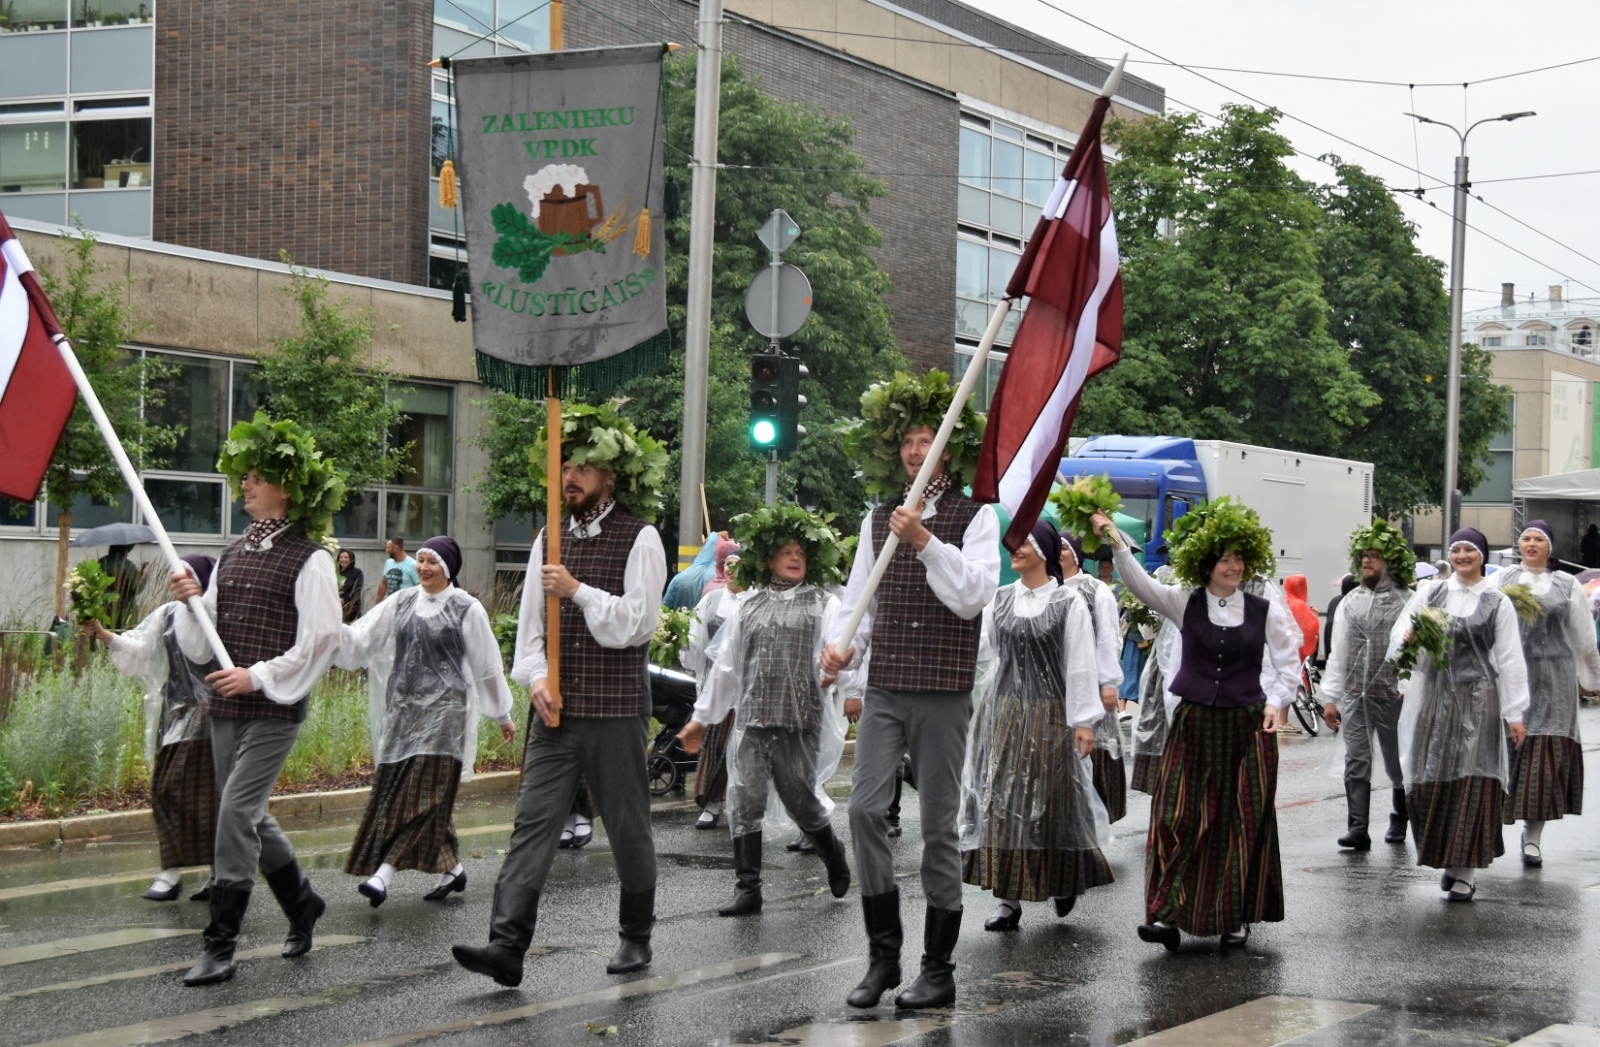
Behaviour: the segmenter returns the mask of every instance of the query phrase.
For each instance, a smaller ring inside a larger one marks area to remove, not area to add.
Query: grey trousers
[[[957,828],[962,772],[973,700],[970,692],[897,692],[868,687],[862,716],[858,722],[849,817],[863,896],[885,894],[896,887],[887,816],[903,755],[908,753],[920,803],[923,848],[920,878],[928,905],[949,911],[962,909],[962,869]]]
[[[650,821],[650,799],[646,767],[647,721],[644,717],[610,718],[582,718],[563,716],[560,727],[551,729],[534,713],[520,781],[514,825],[499,881],[542,892],[581,779],[587,779],[599,817],[605,826],[622,889],[631,894],[655,889],[657,866]]]
[[[264,874],[272,874],[295,860],[293,847],[267,808],[271,792],[296,741],[302,724],[279,719],[237,719],[212,717],[210,723],[213,760],[220,795],[212,873],[219,882],[253,882],[257,868]]]
[[[1398,723],[1402,704],[1399,698],[1385,699],[1356,695],[1347,700],[1342,711],[1343,722],[1341,727],[1345,743],[1345,780],[1371,780],[1373,766],[1372,739],[1376,738],[1391,786],[1397,789],[1404,788],[1398,737]]]
[[[742,728],[736,725],[735,734],[739,741],[737,749],[729,753],[729,783],[726,807],[731,834],[735,837],[761,831],[768,800],[769,782],[802,831],[809,834],[829,824],[829,814],[818,794],[817,771],[821,739],[819,731],[769,727]]]

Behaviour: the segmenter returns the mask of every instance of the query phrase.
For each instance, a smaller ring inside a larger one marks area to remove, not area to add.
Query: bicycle
[[[1322,723],[1322,708],[1317,695],[1317,689],[1320,682],[1320,672],[1311,658],[1306,658],[1302,664],[1299,683],[1291,705],[1296,718],[1309,736],[1316,736]]]

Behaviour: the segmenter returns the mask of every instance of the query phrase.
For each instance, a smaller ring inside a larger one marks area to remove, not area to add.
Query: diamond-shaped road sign
[[[761,243],[774,253],[781,253],[793,244],[800,234],[800,230],[792,218],[783,209],[775,209],[761,227],[758,234]]]

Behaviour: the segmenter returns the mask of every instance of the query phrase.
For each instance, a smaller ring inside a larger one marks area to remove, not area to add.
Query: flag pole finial
[[[1106,81],[1099,96],[1109,98],[1113,96],[1119,87],[1122,79],[1124,69],[1128,56],[1126,51]]]

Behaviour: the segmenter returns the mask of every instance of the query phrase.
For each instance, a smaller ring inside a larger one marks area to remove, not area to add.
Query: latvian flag
[[[1012,521],[1003,541],[1013,551],[1025,541],[1047,500],[1086,381],[1119,360],[1123,328],[1123,303],[1117,243],[1100,137],[1110,98],[1099,97],[1006,290],[1007,299],[1028,298],[1028,306],[1006,360],[990,408],[973,489],[975,500],[1003,504]]]
[[[76,388],[54,340],[63,332],[23,249],[6,220],[0,214],[0,495],[26,503],[36,499],[47,468],[75,404]]]

